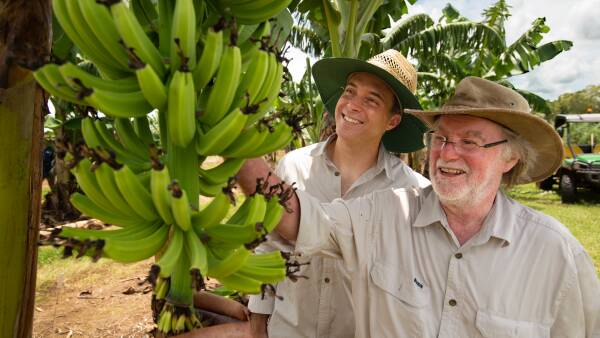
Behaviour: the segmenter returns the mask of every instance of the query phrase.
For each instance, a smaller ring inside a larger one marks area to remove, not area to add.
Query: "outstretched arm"
[[[256,189],[256,180],[260,178],[266,178],[268,186],[276,185],[282,182],[280,178],[272,174],[272,170],[262,158],[248,159],[240,170],[237,179],[240,186],[245,195],[250,195],[254,193]],[[286,202],[286,206],[290,212],[283,215],[279,224],[275,229],[281,236],[290,241],[295,241],[298,234],[300,218],[300,204],[297,196],[294,192],[290,199]],[[289,187],[288,184],[283,187]]]

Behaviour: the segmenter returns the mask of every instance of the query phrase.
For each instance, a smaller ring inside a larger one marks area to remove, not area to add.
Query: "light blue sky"
[[[511,80],[517,87],[531,91],[547,99],[554,100],[562,93],[580,90],[591,84],[600,84],[600,0],[578,0],[574,1],[556,0],[506,0],[511,7],[511,15],[506,24],[507,44],[511,43],[530,27],[531,23],[538,17],[546,17],[546,23],[551,29],[542,42],[565,39],[573,41],[574,45],[570,50],[561,54],[526,74],[514,77]],[[435,21],[441,15],[441,11],[446,4],[450,2],[463,16],[473,20],[480,20],[482,11],[496,1],[489,0],[419,0],[409,8],[409,14],[428,13]],[[294,59],[290,68],[294,76],[303,73],[304,56],[296,51],[290,54]]]

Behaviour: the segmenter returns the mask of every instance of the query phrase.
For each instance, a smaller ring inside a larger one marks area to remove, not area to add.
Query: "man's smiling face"
[[[335,115],[336,125],[336,132],[339,138],[352,142],[380,142],[381,137],[386,131],[394,128],[400,121],[400,115],[396,114],[392,115],[391,112],[395,98],[392,91],[385,82],[376,76],[368,73],[354,73],[349,76],[347,83],[341,96],[337,103]]]

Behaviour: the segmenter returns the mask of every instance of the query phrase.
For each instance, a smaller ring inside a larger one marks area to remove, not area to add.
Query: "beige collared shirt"
[[[353,200],[323,204],[302,191],[297,192],[301,203],[301,223],[296,248],[300,252],[322,254],[342,259],[351,278],[352,299],[355,311],[356,337],[600,337],[600,284],[590,258],[581,245],[564,226],[554,219],[517,203],[499,192],[480,232],[461,247],[449,227],[445,215],[431,187],[424,189],[400,189],[381,191]]]
[[[313,258],[303,257],[297,259],[302,263],[311,263],[302,267],[298,274],[309,278],[293,282],[287,279],[277,285],[277,294],[284,298],[275,300],[271,297],[262,300],[260,296],[251,296],[249,306],[251,312],[272,314],[268,326],[269,338],[283,337],[287,338],[302,337],[354,337],[354,320],[349,296],[350,284],[348,276],[339,260],[318,256]],[[288,183],[295,182],[297,188],[310,194],[321,202],[330,202],[337,198],[355,198],[377,190],[393,187],[403,187],[428,185],[429,181],[411,169],[381,147],[376,165],[368,170],[350,187],[345,196],[341,196],[341,177],[336,167],[328,158],[325,152],[327,141],[289,152],[279,163],[276,174]],[[257,251],[270,251],[276,249],[289,252],[293,251],[293,246],[284,244],[285,240],[272,235],[270,240],[259,247]]]

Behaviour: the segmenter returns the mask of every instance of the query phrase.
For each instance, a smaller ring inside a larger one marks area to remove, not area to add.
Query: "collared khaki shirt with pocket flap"
[[[352,299],[355,312],[357,337],[524,337],[600,337],[600,283],[591,260],[581,245],[564,226],[554,219],[517,203],[499,192],[480,232],[461,247],[449,227],[445,215],[433,190],[429,189],[400,189],[381,191],[353,200],[337,200],[328,204],[321,203],[302,191],[298,192],[301,208],[301,224],[296,246],[297,251],[309,254],[316,253],[341,259],[350,275]]]

